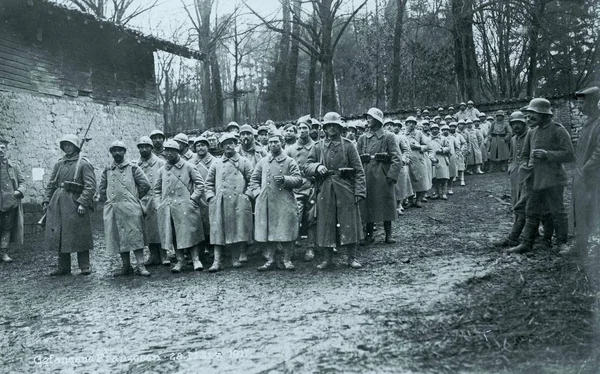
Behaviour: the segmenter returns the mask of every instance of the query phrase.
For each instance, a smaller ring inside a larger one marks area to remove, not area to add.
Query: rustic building
[[[190,58],[202,59],[201,53],[135,31],[44,0],[0,0],[0,134],[10,140],[10,157],[20,162],[30,188],[25,199],[26,203],[39,202],[45,185],[49,179],[52,166],[62,155],[57,143],[63,133],[75,133],[82,138],[89,123],[93,121],[84,150],[95,166],[98,174],[110,160],[108,146],[115,138],[124,141],[132,158],[137,157],[136,140],[156,128],[162,128],[162,116],[159,111],[154,68],[154,52],[160,50]],[[44,172],[42,180],[36,179]]]

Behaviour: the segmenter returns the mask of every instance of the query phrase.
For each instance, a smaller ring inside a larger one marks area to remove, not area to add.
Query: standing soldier
[[[450,162],[449,157],[451,154],[450,142],[446,135],[444,138],[440,134],[440,127],[436,124],[431,125],[432,137],[431,145],[435,160],[432,171],[432,181],[436,193],[435,198],[440,199],[447,200],[447,182],[450,176],[449,171]]]
[[[210,241],[214,248],[214,261],[209,271],[214,272],[222,270],[222,253],[225,246],[232,245],[232,267],[239,268],[247,259],[245,251],[247,243],[252,240],[253,231],[252,196],[248,188],[254,167],[249,160],[240,156],[236,151],[237,139],[232,133],[226,133],[220,138],[220,143],[224,152],[222,157],[214,161],[209,171],[206,183],[206,197],[209,204],[210,223]],[[233,250],[234,246],[239,249],[239,253]]]
[[[393,130],[401,153],[401,161],[402,163],[400,176],[395,186],[396,200],[396,208],[398,214],[403,214],[403,201],[414,194],[410,179],[409,166],[411,150],[409,141],[405,134],[401,131],[402,125],[400,120],[394,120]]]
[[[264,150],[268,150],[268,139],[269,127],[264,125],[263,125],[258,128],[258,139],[259,143]]]
[[[71,253],[76,252],[82,275],[90,275],[90,251],[93,247],[93,240],[90,213],[94,203],[93,198],[96,191],[96,180],[93,165],[79,153],[82,145],[76,135],[67,134],[60,140],[60,148],[66,154],[55,165],[47,187],[42,205],[46,213],[45,242],[49,249],[59,251],[58,269],[49,275],[65,275],[71,273]]]
[[[227,132],[228,132],[235,135],[239,135],[240,133],[240,127],[238,123],[233,121],[229,123],[226,128]]]
[[[587,256],[589,237],[593,231],[598,229],[600,222],[600,190],[597,185],[600,180],[600,88],[592,87],[577,92],[577,103],[582,113],[588,117],[581,130],[577,146],[576,168],[573,181],[573,201],[575,217],[576,241],[574,249],[562,251],[563,255],[573,252],[585,257]]]
[[[470,99],[467,103],[467,107],[465,111],[467,114],[468,119],[471,119],[473,122],[474,120],[479,118],[479,114],[480,112],[474,106],[474,102],[471,100]]]
[[[356,252],[357,244],[362,235],[362,225],[358,205],[366,196],[366,184],[364,171],[356,147],[348,140],[340,136],[343,129],[340,114],[333,112],[329,112],[323,117],[324,127],[327,132],[327,138],[317,143],[312,149],[308,157],[304,173],[320,179],[316,205],[317,218],[316,245],[324,248],[324,261],[316,267],[321,270],[328,268],[332,263],[333,246],[346,246],[348,255],[348,265],[353,268],[359,268],[363,266],[356,260]]]
[[[496,120],[491,126],[488,137],[489,150],[490,170],[493,171],[497,171],[499,166],[503,173],[507,168],[506,164],[509,157],[509,144],[512,134],[509,125],[504,120],[505,111],[499,110],[496,113]]]
[[[459,110],[456,114],[457,121],[470,119],[469,114],[466,110],[467,107],[465,103],[463,102],[462,101],[459,105]]]
[[[481,146],[483,143],[483,139],[480,133],[476,132],[474,128],[471,120],[466,120],[466,128],[465,135],[467,143],[467,156],[466,160],[467,170],[467,174],[471,174],[475,173],[479,174],[483,174],[481,167],[482,161]],[[459,125],[461,123],[459,120]]]
[[[396,207],[390,203],[396,201],[395,194],[395,185],[400,177],[402,164],[399,147],[394,134],[383,130],[383,113],[378,108],[370,108],[366,115],[371,131],[361,136],[357,142],[357,146],[365,171],[367,187],[367,197],[361,206],[361,217],[366,223],[366,233],[365,244],[374,243],[373,230],[375,222],[384,222],[385,236],[385,243],[396,243],[392,236],[392,223],[397,217]]]
[[[427,140],[421,131],[417,129],[417,121],[415,117],[411,116],[405,120],[407,140],[408,139],[411,151],[409,159],[409,172],[412,185],[412,188],[416,195],[412,203],[412,205],[418,208],[422,208],[422,200],[426,192],[431,189],[431,181],[427,169],[426,159],[428,156],[429,145]]]
[[[164,146],[163,146],[165,139],[164,133],[160,130],[153,130],[150,134],[150,138],[153,144],[153,148],[152,152],[158,157],[164,161],[166,161],[166,157],[164,153]]]
[[[295,124],[291,123],[287,124],[283,127],[283,134],[285,143],[284,144],[284,148],[286,148],[295,144],[297,139],[297,128]]]
[[[285,153],[296,161],[301,171],[302,180],[302,184],[294,190],[298,208],[298,226],[299,224],[298,236],[300,236],[301,232],[305,231],[307,235],[307,249],[304,256],[304,261],[312,261],[314,258],[314,242],[315,228],[314,224],[310,225],[310,218],[308,215],[308,207],[310,203],[310,199],[315,199],[314,187],[314,179],[303,172],[306,165],[307,159],[315,143],[310,136],[310,129],[309,124],[306,119],[308,117],[303,117],[298,120],[299,137],[294,146],[286,147]]]
[[[526,208],[526,222],[521,237],[521,244],[510,249],[509,252],[520,253],[530,251],[540,222],[545,214],[545,209],[549,209],[553,217],[559,253],[567,250],[568,222],[563,199],[564,187],[567,183],[567,176],[563,164],[574,161],[574,152],[570,137],[566,129],[561,125],[551,120],[553,115],[550,102],[542,98],[533,98],[526,109],[528,125],[536,126],[527,133],[521,153],[520,177],[527,183],[528,193]]]
[[[8,263],[12,261],[7,252],[10,243],[23,244],[24,234],[24,220],[22,204],[25,188],[25,180],[21,173],[19,166],[15,163],[7,158],[7,149],[8,141],[0,137],[0,251],[2,255],[1,261]]]
[[[169,266],[170,262],[165,251],[161,246],[161,241],[158,224],[158,220],[156,210],[154,194],[152,188],[141,200],[146,212],[145,219],[149,245],[149,260],[144,264],[147,266],[153,266],[160,265]],[[165,161],[157,157],[152,151],[153,143],[149,137],[144,136],[139,139],[137,146],[141,157],[135,162],[142,170],[148,179],[152,187],[158,178],[160,170],[164,165]]]
[[[200,245],[205,239],[201,216],[200,204],[204,191],[204,181],[195,167],[180,157],[180,146],[175,140],[169,140],[164,143],[167,162],[159,171],[158,177],[154,185],[153,190],[157,212],[162,248],[174,251],[177,259],[175,266],[170,270],[174,273],[180,273],[184,267],[184,249],[189,248],[194,270],[203,270],[203,265],[199,258]]]
[[[206,182],[210,168],[215,158],[208,152],[209,146],[208,140],[205,137],[201,136],[196,138],[194,143],[195,155],[190,161],[198,170],[203,180]],[[210,224],[208,204],[204,195],[201,199],[200,204],[203,227],[206,239],[205,242],[209,243]]]
[[[457,152],[456,147],[456,142],[454,137],[450,135],[450,127],[444,122],[441,127],[442,137],[448,140],[448,146],[450,150],[449,159],[449,178],[447,182],[447,194],[450,195],[454,194],[452,189],[453,185],[453,181],[458,177]]]
[[[209,144],[208,151],[211,155],[215,157],[219,157],[223,155],[223,151],[219,145],[218,141],[217,134],[210,132],[206,135],[206,138]]]
[[[99,187],[99,200],[105,202],[103,215],[106,247],[109,252],[121,254],[123,268],[119,275],[128,275],[133,274],[130,259],[130,252],[133,251],[136,258],[138,273],[143,276],[151,276],[144,265],[144,249],[148,244],[148,238],[146,226],[144,220],[144,209],[141,199],[148,193],[151,188],[150,182],[140,167],[134,163],[125,160],[126,148],[124,143],[120,141],[114,141],[109,149],[114,161],[111,165],[104,170]]]
[[[467,142],[462,133],[457,130],[457,123],[452,121],[449,125],[449,129],[450,135],[454,140],[454,147],[456,159],[457,176],[460,182],[460,186],[465,186],[464,173],[466,168],[465,159],[465,155],[467,146]],[[452,183],[449,184],[452,186]]]
[[[302,178],[296,161],[284,153],[282,148],[283,138],[279,132],[273,132],[269,138],[270,155],[260,160],[256,166],[249,186],[249,190],[256,200],[256,204],[254,237],[256,241],[268,243],[267,256],[267,262],[257,269],[261,271],[271,270],[276,266],[275,257],[277,246],[282,246],[284,254],[283,263],[284,270],[295,270],[292,262],[293,242],[298,236],[298,208],[293,189],[302,186]]]
[[[240,146],[238,147],[238,151],[239,155],[246,158],[250,161],[253,168],[255,167],[259,160],[266,156],[267,156],[267,152],[262,149],[257,147],[254,141],[253,130],[250,125],[245,124],[241,126],[240,131]]]
[[[194,154],[189,148],[189,140],[187,135],[183,133],[178,133],[173,139],[179,144],[180,150],[180,154],[181,158],[186,161],[190,161],[193,158]]]

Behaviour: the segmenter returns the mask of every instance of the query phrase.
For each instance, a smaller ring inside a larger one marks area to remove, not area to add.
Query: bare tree
[[[134,18],[156,7],[158,0],[153,1],[137,0],[62,0],[61,3],[66,4],[71,4],[75,6],[83,12],[91,14],[99,18],[105,19],[116,24],[126,25],[128,23]]]

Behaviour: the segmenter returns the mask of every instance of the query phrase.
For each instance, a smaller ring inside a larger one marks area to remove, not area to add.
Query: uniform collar
[[[157,161],[158,161],[158,157],[156,157],[154,153],[151,153],[150,157],[147,159],[140,158],[138,161],[138,165],[142,165],[142,164],[146,163],[151,166],[154,166]]]
[[[275,160],[280,163],[284,160],[285,160],[286,156],[283,152],[283,151],[277,156],[276,157],[271,154],[269,156],[269,163]]]
[[[309,137],[307,142],[303,143],[299,137],[295,144],[295,148],[299,150],[304,148],[307,149],[311,149],[314,145],[314,141]]]
[[[235,162],[239,161],[240,157],[239,153],[236,152],[233,157],[229,158],[225,156],[225,154],[222,155],[222,158],[223,162],[226,162],[230,160],[233,162]]]
[[[324,145],[327,149],[328,148],[332,145],[337,147],[338,146],[340,145],[343,140],[340,137],[340,140],[333,141],[328,138],[324,139]]]
[[[209,164],[212,161],[213,157],[208,151],[204,158],[203,158],[199,160],[205,164]]]
[[[375,135],[379,139],[383,137],[384,133],[383,127],[380,128],[374,132],[369,132],[366,134],[367,138],[370,138]]]
[[[123,169],[130,164],[129,160],[125,159],[124,160],[122,163],[118,164],[117,163],[113,161],[110,168],[113,170],[116,168]]]
[[[77,154],[70,157],[67,157],[66,155],[62,157],[62,160],[65,161],[77,161],[79,158],[79,154]]]
[[[169,170],[174,166],[178,169],[181,169],[183,166],[185,162],[180,155],[178,162],[174,164],[174,165],[169,162],[167,161],[165,165],[165,169],[168,170]]]

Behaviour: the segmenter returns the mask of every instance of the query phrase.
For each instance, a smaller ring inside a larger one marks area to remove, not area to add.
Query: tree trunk
[[[545,0],[535,0],[531,14],[531,24],[529,28],[529,46],[528,51],[529,59],[526,89],[526,96],[532,97],[535,96],[535,90],[537,83],[537,68],[538,60],[539,38],[540,29],[541,27],[540,20],[544,13],[546,4]]]
[[[459,89],[459,98],[462,100],[473,100],[477,101],[479,97],[476,90],[478,78],[478,74],[473,33],[473,0],[452,0],[453,29],[455,52],[455,70],[457,77]]]
[[[316,73],[317,61],[316,57],[312,56],[310,58],[310,64],[308,78],[308,96],[310,115],[314,118],[316,113],[315,106],[315,89]]]
[[[214,113],[214,125],[224,125],[224,103],[223,94],[219,64],[216,55],[214,55],[212,61],[211,69],[213,82],[212,83],[214,96],[215,100]]]
[[[320,4],[320,12],[322,32],[322,43],[321,58],[320,58],[323,71],[323,93],[322,100],[324,113],[332,111],[337,111],[338,105],[337,105],[335,84],[334,80],[333,57],[333,40],[332,42],[333,24],[334,18],[332,14],[331,5],[332,0],[323,0]]]
[[[400,55],[403,30],[403,21],[407,0],[396,0],[396,16],[394,33],[393,50],[392,72],[391,79],[391,98],[389,107],[393,110],[398,109],[398,106],[400,94],[400,79],[401,59]]]
[[[289,86],[288,101],[288,113],[291,118],[296,117],[296,83],[298,67],[299,49],[299,44],[298,39],[300,35],[300,30],[301,26],[297,23],[292,24],[292,30],[291,47],[289,59],[289,63],[288,82]],[[293,0],[294,17],[300,17],[301,13],[301,0]]]

